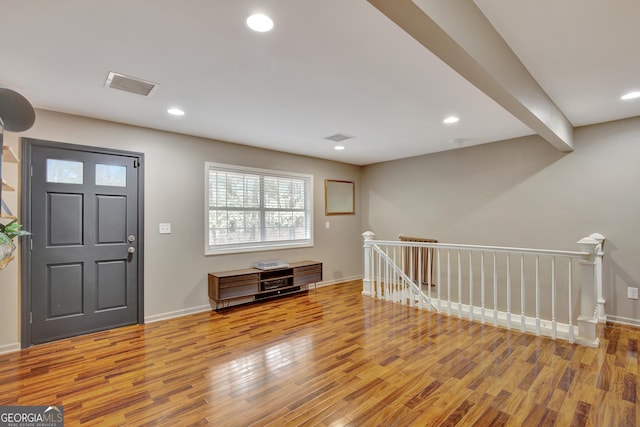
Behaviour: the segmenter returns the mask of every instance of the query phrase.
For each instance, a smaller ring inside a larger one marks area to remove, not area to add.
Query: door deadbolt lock
[[[127,251],[129,251],[127,252],[131,254],[135,253],[136,249],[133,247],[129,247]]]
[[[129,235],[128,237],[128,241],[130,242],[134,242],[136,239],[135,235]]]

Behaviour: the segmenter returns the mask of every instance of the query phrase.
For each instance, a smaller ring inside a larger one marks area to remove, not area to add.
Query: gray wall
[[[575,131],[575,152],[567,154],[561,153],[537,136],[528,137],[367,166],[363,169],[362,181],[363,230],[374,231],[379,239],[396,239],[399,234],[435,238],[442,242],[573,250],[580,250],[574,242],[596,231],[606,236],[604,268],[604,295],[607,300],[606,310],[612,319],[640,325],[640,302],[626,298],[627,286],[640,287],[640,117],[626,120],[580,128]]]
[[[361,168],[356,166],[164,132],[46,111],[38,110],[36,123],[32,129],[19,135],[6,133],[5,138],[14,149],[19,146],[18,136],[24,136],[63,142],[144,152],[145,158],[145,317],[154,319],[205,308],[209,305],[207,294],[207,272],[250,267],[255,260],[281,258],[291,261],[312,259],[324,262],[324,282],[331,282],[360,277],[362,271],[359,202],[356,198],[357,215],[324,216],[324,179],[353,180],[359,189]],[[209,161],[312,174],[314,178],[314,248],[213,256],[204,256],[204,161]],[[0,351],[14,348],[19,340],[19,276],[15,260],[6,270],[0,272],[0,325]],[[171,222],[173,234],[159,235],[157,225],[162,222]],[[326,220],[330,221],[330,229],[325,228]]]
[[[146,222],[145,309],[147,317],[156,318],[201,309],[207,305],[206,274],[210,271],[247,267],[258,258],[317,259],[324,262],[325,281],[331,282],[362,275],[361,231],[372,230],[382,239],[396,239],[399,233],[439,239],[444,242],[577,250],[576,240],[595,231],[606,235],[604,275],[607,314],[615,320],[640,324],[640,302],[626,299],[626,286],[640,286],[640,166],[640,117],[577,129],[575,136],[575,152],[562,154],[539,138],[534,136],[373,165],[362,168],[344,164],[39,110],[36,125],[29,131],[19,135],[5,133],[5,142],[17,150],[20,136],[144,152],[146,156]],[[204,234],[204,160],[314,174],[314,248],[207,257],[203,256]],[[0,276],[0,352],[18,348],[20,305],[18,262],[12,262]],[[324,217],[323,183],[326,178],[356,181],[356,215]],[[6,180],[18,182],[18,167],[5,164]],[[158,235],[159,222],[171,222],[173,234]],[[8,193],[10,207],[17,207],[17,197]],[[331,229],[324,229],[325,220],[331,221]]]

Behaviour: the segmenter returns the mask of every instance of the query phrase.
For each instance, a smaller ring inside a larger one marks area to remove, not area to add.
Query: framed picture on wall
[[[338,215],[355,214],[355,185],[353,181],[331,180],[326,179],[325,182],[325,215]]]

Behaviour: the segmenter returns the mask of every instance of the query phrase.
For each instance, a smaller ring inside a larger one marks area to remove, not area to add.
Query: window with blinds
[[[312,228],[313,177],[310,175],[242,167],[206,162],[206,209],[207,235],[204,254],[214,254],[313,246]]]

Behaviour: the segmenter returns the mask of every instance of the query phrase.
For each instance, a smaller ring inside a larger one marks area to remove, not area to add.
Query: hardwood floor
[[[127,425],[304,426],[451,426],[488,425],[640,426],[638,407],[638,329],[609,325],[600,349],[592,349],[435,314],[361,296],[360,281],[320,288],[311,292],[217,312],[207,312],[146,325],[126,327],[43,345],[0,356],[0,405],[64,405],[66,425]]]

